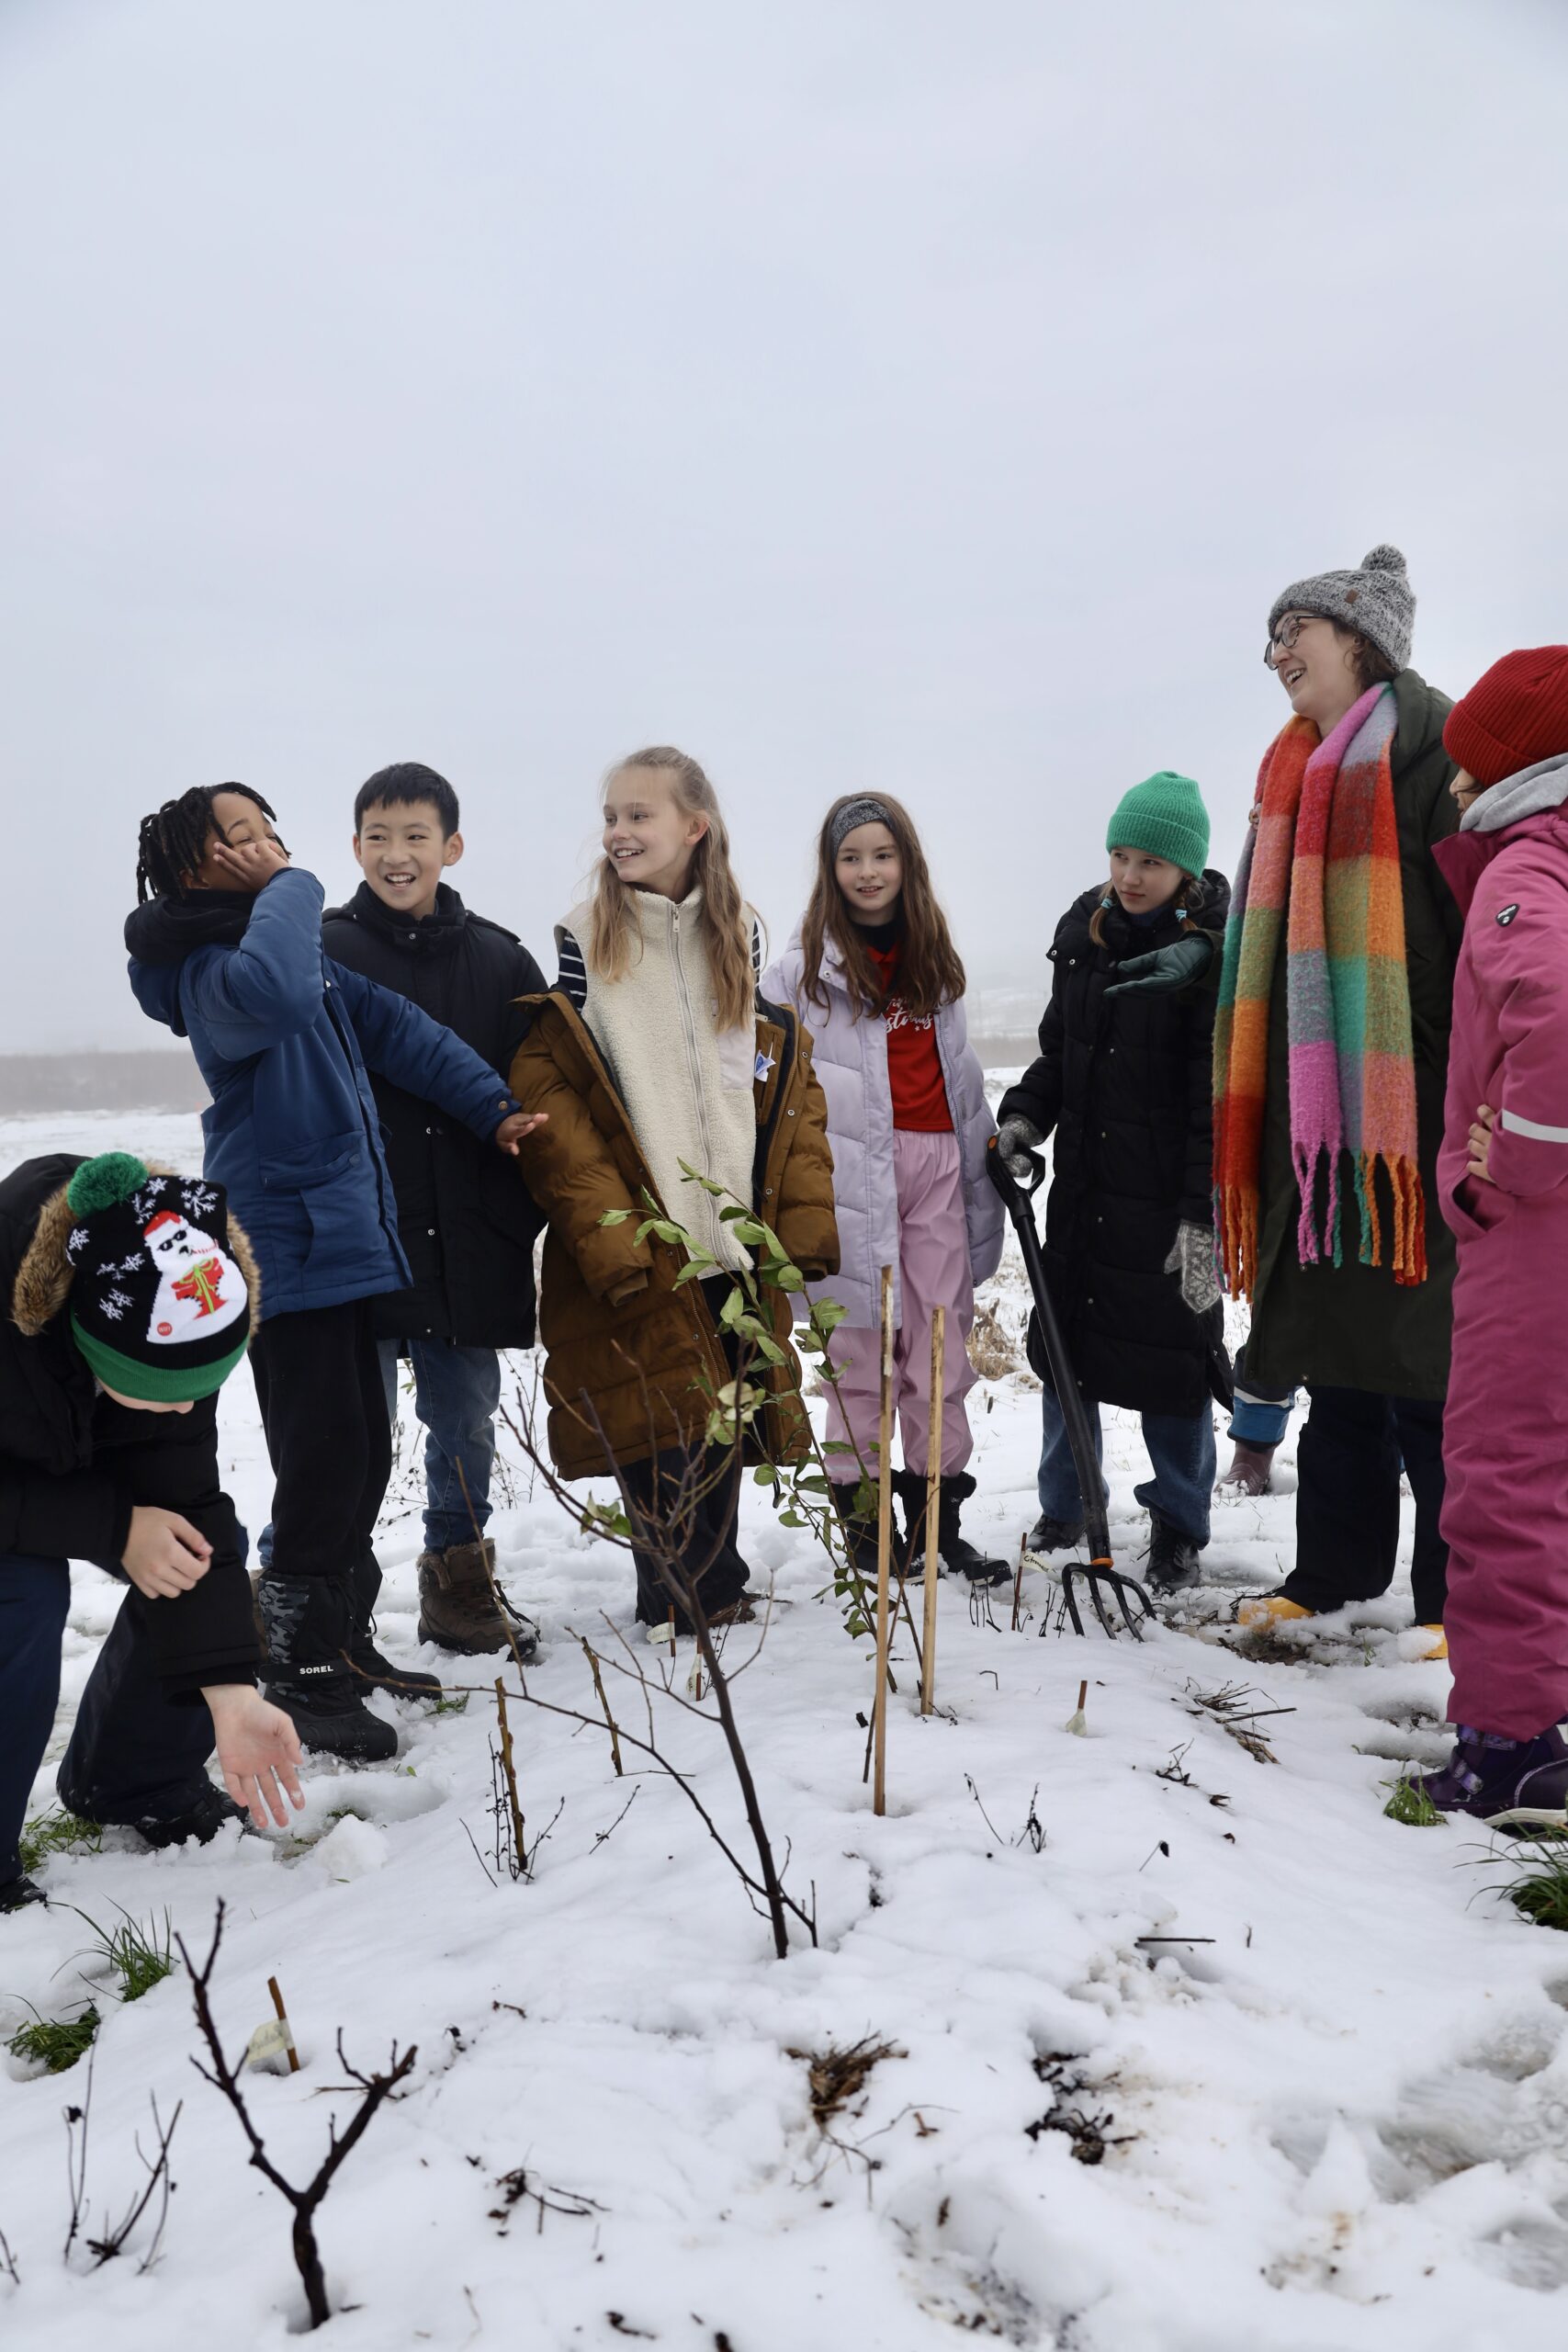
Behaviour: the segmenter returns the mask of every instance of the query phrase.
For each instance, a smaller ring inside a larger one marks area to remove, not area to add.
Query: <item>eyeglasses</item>
[[[1278,666],[1278,656],[1293,649],[1304,626],[1317,616],[1297,613],[1285,616],[1267,642],[1263,658],[1266,667],[1272,671]]]

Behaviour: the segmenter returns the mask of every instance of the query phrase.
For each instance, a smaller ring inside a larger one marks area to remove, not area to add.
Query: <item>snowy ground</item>
[[[745,1544],[781,1604],[735,1694],[769,1827],[819,1927],[784,1962],[680,1792],[655,1772],[615,1779],[604,1735],[519,1708],[520,1779],[531,1833],[560,1811],[531,1883],[491,1884],[464,1828],[489,1852],[491,1706],[440,1714],[399,1703],[400,1760],[373,1772],[313,1770],[299,1835],[149,1857],[128,1833],[47,1865],[52,1906],[0,1922],[0,2030],[100,1999],[87,2182],[92,2233],[126,2206],[141,2178],[132,2136],[184,2099],[161,2259],[61,2257],[69,2211],[63,2109],[86,2085],[0,2061],[0,2224],[21,2281],[0,2275],[0,2340],[22,2352],[221,2341],[281,2347],[303,2315],[282,2200],[253,2170],[231,2110],[194,2072],[190,1989],[179,1973],[126,2008],[106,2000],[84,1920],[163,1917],[204,1951],[219,1896],[230,1905],[216,2003],[231,2050],[270,2012],[266,1978],[280,1976],[305,2059],[297,2077],[250,2076],[252,2107],[283,2168],[303,2177],[352,2104],[333,2041],[361,2067],[417,2042],[411,2086],[348,2159],[320,2218],[338,2345],[593,2346],[637,2339],[687,2352],[918,2351],[962,2335],[1078,2352],[1467,2352],[1560,2344],[1568,2311],[1568,1950],[1502,1901],[1489,1843],[1461,1828],[1405,1829],[1383,1818],[1384,1786],[1404,1762],[1439,1756],[1447,1670],[1399,1658],[1408,1590],[1258,1658],[1226,1627],[1234,1590],[1272,1583],[1291,1550],[1290,1496],[1220,1510],[1201,1600],[1139,1646],[1041,1634],[1050,1588],[1030,1577],[1023,1630],[972,1617],[962,1591],[942,1589],[937,1716],[917,1717],[908,1636],[897,1644],[886,1817],[874,1818],[862,1772],[871,1666],[819,1591],[820,1560],[748,1489]],[[537,1696],[592,1710],[580,1634],[630,1633],[630,1573],[514,1467],[496,1528],[509,1588],[545,1627]],[[1036,1391],[1015,1373],[977,1390],[976,1529],[1010,1554],[1033,1512]],[[194,1120],[0,1125],[0,1166],[39,1149],[126,1142],[194,1166]],[[401,1467],[388,1510],[383,1640],[394,1656],[448,1669],[414,1647],[412,1473]],[[658,1697],[655,1724],[728,1834],[742,1830],[720,1736]],[[894,2046],[825,2132],[813,2121],[804,2057],[872,2038]],[[243,1518],[259,1526],[267,1491],[252,1395],[243,1374],[225,1391],[225,1458]],[[77,1572],[56,1752],[118,1592],[89,1569]],[[1108,1442],[1118,1555],[1138,1550],[1136,1426],[1119,1416]],[[1273,1761],[1249,1755],[1199,1703],[1226,1684],[1251,1686]],[[1077,2161],[1070,2111],[1105,2121],[1102,2162]],[[995,1290],[1004,1325],[1021,1317],[1021,1274],[1010,1262]],[[1086,1675],[1089,1737],[1064,1732]],[[627,1726],[646,1724],[624,1679],[611,1688]]]

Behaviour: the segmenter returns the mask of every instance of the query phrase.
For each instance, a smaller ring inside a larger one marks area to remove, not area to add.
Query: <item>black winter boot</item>
[[[845,1536],[846,1550],[851,1562],[864,1580],[874,1583],[878,1569],[878,1534],[876,1489],[873,1481],[869,1508],[863,1516],[856,1513],[854,1503],[861,1486],[858,1482],[831,1485],[832,1501]],[[906,1546],[895,1521],[890,1558],[894,1572],[897,1573]]]
[[[1180,1532],[1156,1511],[1150,1510],[1150,1541],[1147,1555],[1147,1581],[1161,1591],[1169,1592],[1190,1588],[1200,1583],[1201,1550],[1193,1539]]]
[[[375,1645],[374,1605],[383,1579],[373,1552],[367,1551],[353,1571],[355,1621],[348,1651],[356,1675],[367,1688],[384,1688],[395,1695],[434,1699],[440,1695],[443,1687],[438,1676],[418,1669],[394,1666]]]
[[[977,1491],[973,1476],[962,1472],[940,1477],[937,1546],[939,1571],[963,1575],[973,1584],[996,1585],[1007,1582],[1012,1572],[1006,1560],[983,1556],[961,1533],[960,1507]],[[896,1474],[895,1485],[903,1500],[909,1536],[908,1576],[914,1581],[923,1577],[925,1572],[927,1479],[923,1474],[908,1471]]]
[[[157,1850],[186,1842],[207,1845],[230,1820],[239,1822],[243,1833],[259,1835],[248,1808],[240,1804],[223,1790],[207,1781],[185,1811],[176,1816],[140,1818],[132,1825],[147,1845]]]
[[[265,1696],[292,1719],[304,1748],[356,1762],[388,1760],[398,1753],[398,1732],[366,1707],[366,1684],[355,1674],[344,1654],[353,1636],[354,1607],[347,1580],[277,1576],[268,1572],[262,1578],[258,1597],[265,1628],[269,1679]]]
[[[1030,1554],[1041,1555],[1075,1549],[1084,1539],[1086,1529],[1083,1521],[1071,1521],[1042,1514],[1033,1524],[1026,1539],[1025,1549]]]

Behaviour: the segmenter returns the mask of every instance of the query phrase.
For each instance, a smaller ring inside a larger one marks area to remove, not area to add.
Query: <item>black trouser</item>
[[[1297,1563],[1281,1589],[1288,1598],[1318,1613],[1382,1595],[1393,1582],[1398,1542],[1401,1468],[1408,1477],[1416,1510],[1412,1582],[1416,1620],[1426,1624],[1442,1621],[1449,1550],[1438,1530],[1444,1494],[1441,1403],[1308,1383],[1310,1411],[1298,1443]]]
[[[191,1808],[206,1786],[205,1762],[214,1745],[210,1717],[200,1697],[174,1702],[165,1697],[136,1611],[122,1605],[88,1679],[56,1785],[62,1804],[83,1817],[108,1824],[175,1819]],[[70,1567],[65,1559],[13,1553],[0,1555],[0,1887],[19,1873],[17,1845],[33,1784],[51,1732],[59,1694],[62,1643],[70,1600]]]
[[[199,1693],[174,1700],[166,1695],[135,1609],[122,1604],[87,1681],[56,1783],[61,1802],[73,1814],[94,1822],[120,1824],[176,1819],[189,1811],[209,1786],[205,1767],[215,1745],[210,1713]]]
[[[749,1570],[736,1543],[740,1476],[732,1448],[666,1453],[644,1462],[617,1466],[616,1474],[634,1533],[633,1554],[637,1583],[637,1621],[646,1624],[666,1624],[673,1609],[677,1631],[690,1632],[690,1616],[660,1570],[660,1556],[672,1557],[681,1575],[694,1581],[705,1613],[710,1616],[733,1602],[746,1587]]]
[[[372,1537],[391,1470],[392,1442],[369,1298],[278,1315],[265,1320],[251,1348],[252,1366],[275,1482],[270,1575],[278,1577],[321,1577],[347,1587],[374,1568]]]

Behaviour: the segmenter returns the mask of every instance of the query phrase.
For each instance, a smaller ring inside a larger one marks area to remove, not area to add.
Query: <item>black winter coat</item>
[[[376,1329],[390,1339],[434,1338],[473,1347],[527,1348],[535,1339],[534,1244],[544,1225],[512,1157],[495,1150],[434,1107],[373,1073],[372,1080],[397,1206],[400,1236],[413,1275],[412,1286],[375,1300]],[[448,1028],[505,1078],[528,1024],[517,999],[545,993],[548,983],[513,933],[468,910],[457,892],[442,884],[434,913],[418,923],[400,919],[363,883],[351,901],[323,915],[322,941],[330,958],[402,995]]]
[[[1055,967],[1051,999],[1040,1028],[1041,1056],[1002,1099],[998,1120],[1021,1114],[1055,1140],[1044,1244],[1047,1276],[1079,1388],[1089,1399],[1158,1414],[1198,1415],[1213,1397],[1230,1402],[1230,1372],[1223,1347],[1223,1307],[1200,1320],[1182,1301],[1177,1276],[1163,1271],[1180,1221],[1212,1226],[1212,1036],[1229,883],[1211,871],[1190,914],[1214,939],[1216,955],[1201,980],[1176,993],[1136,993],[1106,1001],[1121,961],[1168,944],[1181,934],[1172,908],[1152,924],[1134,926],[1116,905],[1105,914],[1105,946],[1096,946],[1089,928],[1103,891],[1088,890],[1061,920],[1050,955]]]
[[[99,1392],[92,1373],[69,1336],[67,1306],[62,1303],[35,1337],[25,1336],[12,1317],[38,1302],[43,1279],[35,1261],[23,1270],[45,1206],[84,1162],[78,1155],[57,1154],[25,1161],[0,1183],[0,1553],[89,1561],[127,1583],[120,1563],[134,1505],[158,1505],[188,1518],[214,1546],[208,1574],[185,1595],[150,1601],[130,1588],[125,1604],[140,1621],[165,1690],[178,1697],[211,1682],[252,1681],[256,1657],[250,1589],[233,1510],[219,1481],[216,1396],[196,1402],[187,1415],[155,1414],[122,1407]]]

